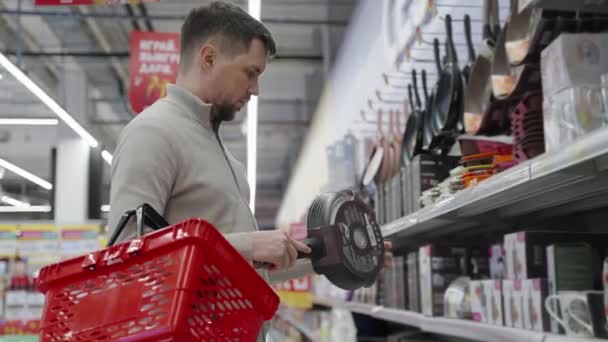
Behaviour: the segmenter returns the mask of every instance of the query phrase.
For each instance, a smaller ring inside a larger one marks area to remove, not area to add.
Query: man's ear
[[[205,44],[200,48],[198,56],[199,64],[203,70],[210,70],[216,61],[217,55],[217,50],[214,45],[209,44]]]

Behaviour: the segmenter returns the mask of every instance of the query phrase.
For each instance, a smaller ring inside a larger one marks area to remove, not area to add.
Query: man
[[[266,28],[235,5],[220,2],[192,10],[182,26],[180,69],[176,84],[168,86],[167,95],[141,113],[125,127],[119,139],[112,166],[110,228],[114,230],[122,213],[147,202],[172,224],[193,217],[203,218],[213,224],[247,259],[271,264],[277,270],[284,270],[294,265],[298,251],[310,253],[309,247],[292,239],[283,231],[257,231],[257,225],[248,205],[249,189],[244,168],[223,146],[218,133],[220,122],[232,120],[236,112],[244,106],[252,95],[259,95],[258,80],[265,69],[268,58],[276,52],[275,42]],[[134,236],[134,230],[121,233],[120,241]],[[303,262],[299,274],[312,271],[310,266]],[[290,276],[277,274],[278,282]]]
[[[241,254],[249,260],[271,264],[276,272],[260,272],[269,282],[279,282],[313,272],[310,262],[301,260],[296,263],[297,252],[310,253],[310,247],[292,239],[283,231],[257,231],[257,224],[248,204],[249,192],[245,169],[224,147],[218,133],[221,121],[232,121],[236,112],[245,106],[251,96],[259,93],[258,79],[265,70],[268,58],[276,53],[275,43],[267,28],[237,6],[217,1],[211,5],[192,10],[182,26],[180,68],[176,84],[168,86],[167,95],[142,112],[126,126],[120,136],[112,165],[110,228],[114,229],[123,213],[147,202],[171,224],[199,216],[214,225]],[[119,241],[135,236],[132,228],[120,235]]]

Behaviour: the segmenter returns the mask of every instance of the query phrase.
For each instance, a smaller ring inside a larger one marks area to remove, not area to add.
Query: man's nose
[[[256,79],[250,87],[249,89],[249,93],[252,95],[259,96],[259,83],[257,79]]]

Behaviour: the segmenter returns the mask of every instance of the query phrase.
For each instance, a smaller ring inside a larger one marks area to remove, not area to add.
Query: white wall
[[[329,79],[326,83],[312,123],[297,163],[287,188],[277,219],[277,227],[286,227],[290,223],[298,221],[305,213],[309,204],[320,192],[328,177],[328,168],[325,151],[327,146],[342,138],[349,128],[357,130],[362,125],[358,120],[362,109],[368,110],[367,103],[368,99],[375,99],[375,90],[378,89],[393,94],[401,91],[405,101],[406,91],[387,88],[381,76],[383,72],[394,73],[399,54],[403,54],[404,46],[399,44],[388,47],[386,30],[390,22],[387,18],[392,18],[398,42],[411,41],[411,56],[421,59],[433,59],[432,46],[407,38],[408,32],[416,32],[406,27],[412,22],[419,22],[420,18],[415,16],[429,2],[422,0],[360,0],[353,15],[346,36]],[[434,38],[440,38],[442,55],[445,27],[444,21],[440,18],[448,14],[452,14],[454,38],[460,62],[465,63],[467,58],[462,19],[466,13],[472,17],[473,44],[476,48],[481,39],[482,0],[478,0],[463,2],[459,0],[436,0],[437,16],[422,27],[424,40],[431,42]],[[412,68],[426,68],[428,72],[436,73],[434,64],[422,63],[405,60],[399,65],[399,69],[410,73]],[[503,20],[508,12],[508,0],[500,0],[500,15]],[[409,12],[400,11],[407,2],[411,4]],[[433,86],[433,82],[429,81],[429,88]],[[401,105],[392,108],[401,109]],[[368,118],[372,117],[370,112]]]
[[[319,194],[321,187],[327,180],[328,168],[325,152],[326,147],[343,136],[358,114],[369,93],[368,90],[375,76],[379,77],[384,67],[384,51],[381,36],[382,2],[375,0],[360,1],[351,21],[350,26],[332,72],[326,84],[307,137],[304,143],[277,217],[277,227],[282,228],[293,222],[298,221],[311,201]]]

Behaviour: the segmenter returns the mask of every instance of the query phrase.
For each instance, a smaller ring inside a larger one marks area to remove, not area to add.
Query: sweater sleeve
[[[157,126],[133,122],[132,126],[127,126],[119,139],[112,163],[112,178],[110,196],[109,230],[111,235],[122,215],[127,211],[135,208],[146,202],[164,217],[165,207],[170,199],[175,180],[178,175],[178,170],[180,163],[175,148],[163,129]],[[252,254],[252,249],[250,233],[232,233],[223,235],[245,258],[251,260]],[[119,237],[118,242],[127,240],[135,237],[135,225],[131,224],[126,227]],[[169,222],[173,224],[177,222]]]
[[[284,282],[291,279],[300,278],[314,273],[314,271],[310,260],[306,259],[302,259],[297,261],[293,267],[284,270],[273,272],[268,272],[269,282],[272,284]]]
[[[120,217],[127,211],[135,208],[143,203],[147,203],[159,213],[164,214],[165,206],[170,196],[177,170],[178,161],[170,143],[164,136],[163,131],[152,125],[139,124],[136,120],[122,132],[112,162],[112,177],[110,195],[109,227],[111,232],[115,229]],[[118,241],[123,241],[135,236],[134,225],[128,225],[120,235]]]

